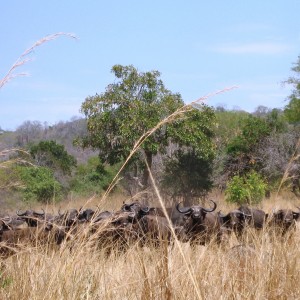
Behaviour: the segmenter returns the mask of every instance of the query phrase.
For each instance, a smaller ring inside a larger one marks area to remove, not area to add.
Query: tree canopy
[[[147,132],[184,105],[180,94],[171,92],[165,87],[158,71],[140,72],[132,66],[114,65],[112,71],[116,78],[115,82],[107,86],[104,93],[93,96],[87,97],[81,108],[87,120],[88,135],[81,140],[82,147],[91,147],[98,150],[101,161],[113,164],[127,158],[138,140]],[[211,138],[213,134],[214,111],[206,105],[201,105],[200,109],[192,109],[183,116],[181,114],[170,123],[165,123],[154,131],[143,143],[131,162],[142,162],[145,158],[151,169],[153,155],[160,153],[165,153],[167,146],[172,142],[194,148],[199,155],[210,156],[213,152]],[[143,184],[147,185],[148,177],[145,165],[138,164],[143,171]]]

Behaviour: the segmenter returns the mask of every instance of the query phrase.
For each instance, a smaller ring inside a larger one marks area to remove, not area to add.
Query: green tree
[[[237,175],[232,178],[229,182],[227,188],[225,192],[226,197],[226,201],[239,204],[245,204],[243,203],[251,204],[255,204],[261,202],[265,194],[267,186],[263,178],[255,171],[250,171],[247,175],[241,176]]]
[[[103,192],[109,185],[113,179],[119,169],[120,165],[108,166],[103,165],[100,160],[98,156],[93,156],[88,159],[87,163],[78,165],[74,174],[71,180],[70,185],[71,190],[77,194],[86,196],[90,196],[93,194],[99,194]]]
[[[30,153],[33,158],[38,166],[42,166],[47,167],[55,171],[59,170],[65,175],[70,175],[72,168],[76,166],[76,160],[73,156],[68,154],[63,145],[58,144],[54,141],[50,140],[51,141],[40,141],[39,143],[35,144],[30,147]]]
[[[240,134],[236,136],[227,144],[226,149],[226,157],[224,162],[224,166],[223,173],[226,173],[228,179],[235,175],[243,175],[247,173],[251,170],[259,171],[262,165],[261,157],[257,153],[258,146],[262,143],[264,139],[268,137],[274,129],[271,122],[272,118],[260,117],[256,117],[249,114],[248,118],[244,119],[241,124],[240,130]]]
[[[23,194],[24,200],[29,202],[32,201],[47,202],[51,200],[57,201],[61,199],[62,186],[54,177],[53,171],[48,168],[44,167],[29,167],[19,166],[17,167],[20,178],[24,185],[21,189]]]
[[[211,189],[213,183],[211,178],[213,163],[212,165],[213,156],[208,158],[200,157],[193,151],[185,151],[179,150],[172,158],[168,159],[165,165],[162,182],[162,190],[173,196],[171,197],[182,197],[186,205],[190,205],[193,198],[205,196],[207,192]]]
[[[287,119],[290,123],[298,123],[300,120],[300,56],[298,56],[298,60],[297,61],[291,69],[295,74],[295,76],[293,76],[289,77],[287,81],[283,82],[293,86],[292,94],[288,97],[289,103],[285,106],[284,111],[285,115]]]
[[[103,163],[115,164],[127,158],[140,137],[178,109],[184,105],[180,94],[175,94],[165,88],[158,71],[140,72],[132,66],[116,65],[111,69],[116,78],[114,83],[108,85],[104,93],[86,98],[81,108],[87,119],[88,135],[81,140],[81,146],[86,147],[91,147],[99,150],[99,157]],[[159,128],[144,141],[139,150],[131,161],[131,166],[135,166],[135,176],[142,171],[142,184],[147,187],[149,175],[147,169],[142,161],[146,161],[151,169],[154,154],[164,153],[167,146],[173,141],[180,145],[186,145],[194,148],[198,155],[207,156],[213,151],[211,137],[213,133],[212,124],[214,120],[214,111],[203,104],[199,109],[192,109],[184,117],[176,118],[172,124],[166,123]]]
[[[259,141],[263,138],[271,133],[271,128],[268,122],[264,118],[256,117],[249,115],[247,119],[244,120],[241,129],[241,133],[229,142],[227,146],[227,154],[238,155],[242,153],[246,154],[252,151]]]

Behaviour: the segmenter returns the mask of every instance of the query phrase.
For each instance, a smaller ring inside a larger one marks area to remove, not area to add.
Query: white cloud
[[[235,54],[277,54],[284,53],[290,50],[292,48],[291,47],[285,44],[266,42],[259,42],[257,43],[252,43],[237,45],[230,44],[222,45],[218,46],[213,49],[214,51],[222,53]]]

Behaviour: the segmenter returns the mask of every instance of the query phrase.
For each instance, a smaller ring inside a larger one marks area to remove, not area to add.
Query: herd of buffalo
[[[1,215],[0,220],[0,254],[4,257],[11,255],[29,243],[37,245],[52,244],[59,248],[62,243],[66,243],[80,239],[93,241],[93,245],[122,249],[127,249],[129,245],[136,244],[143,245],[150,243],[156,246],[163,242],[172,243],[175,236],[182,242],[205,245],[213,240],[220,244],[227,240],[231,234],[235,234],[238,240],[243,238],[245,232],[249,227],[259,231],[267,227],[280,236],[284,236],[288,232],[296,228],[296,223],[300,215],[300,207],[296,211],[289,209],[280,209],[268,214],[262,210],[244,205],[226,214],[216,212],[217,204],[211,199],[212,207],[208,208],[198,205],[183,208],[180,202],[172,208],[149,207],[137,201],[128,204],[124,203],[120,209],[116,212],[95,210],[89,208],[69,209],[63,212],[59,210],[57,215],[48,214],[43,210],[39,212],[34,210],[17,211],[15,215]]]

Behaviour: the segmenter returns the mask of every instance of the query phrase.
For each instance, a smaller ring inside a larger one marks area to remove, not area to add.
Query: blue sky
[[[86,97],[104,92],[106,86],[114,80],[110,70],[114,64],[133,65],[141,71],[158,70],[167,88],[182,95],[183,99],[187,103],[218,90],[237,85],[238,89],[209,98],[206,103],[210,105],[224,105],[227,109],[238,108],[251,112],[259,105],[281,108],[287,104],[286,98],[291,92],[291,86],[282,86],[282,82],[292,75],[291,68],[300,54],[300,23],[299,18],[300,0],[274,1],[199,1],[156,1],[92,1],[39,1],[32,0],[24,1],[11,0],[2,2],[0,13],[0,78],[4,77],[11,66],[24,51],[42,37],[59,32],[72,33],[77,36],[77,40],[62,36],[39,47],[29,56],[32,60],[17,71],[26,72],[29,76],[16,78],[7,83],[0,91],[0,128],[14,130],[26,120],[45,122],[51,125],[61,121],[68,121],[74,116],[80,116],[80,107]]]

